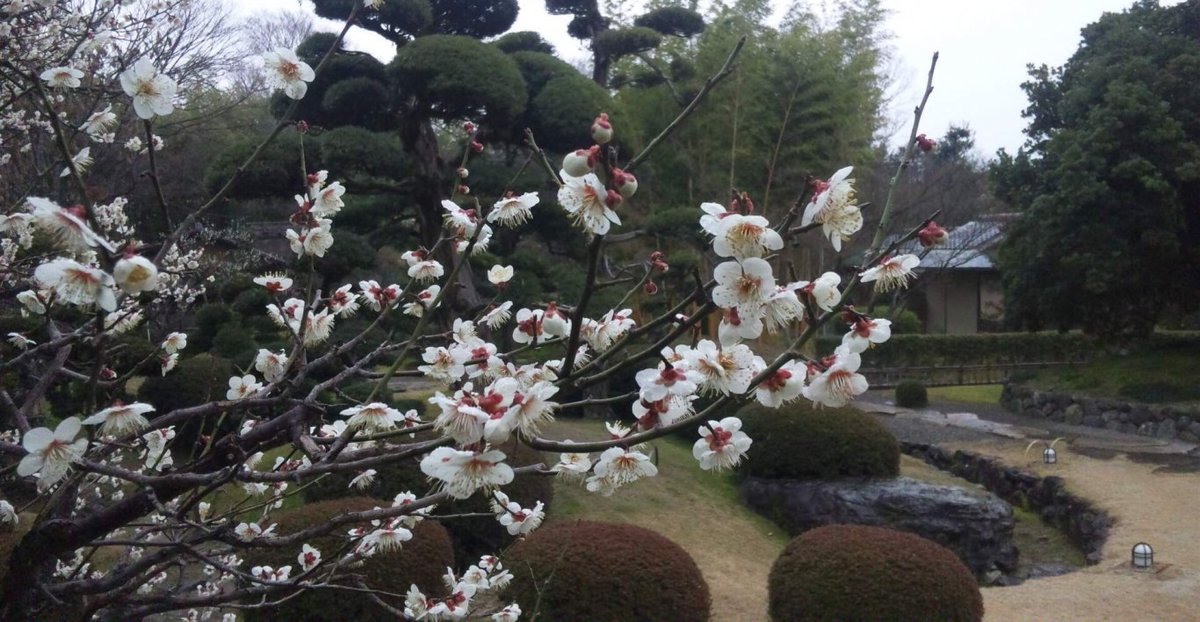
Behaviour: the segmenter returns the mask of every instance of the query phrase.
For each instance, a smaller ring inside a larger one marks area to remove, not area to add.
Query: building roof
[[[949,231],[947,241],[942,245],[935,247],[924,256],[917,271],[930,270],[990,270],[995,269],[990,253],[1002,239],[1005,226],[1015,218],[1017,214],[996,214],[981,217],[974,221],[967,222]],[[920,254],[923,250],[915,240],[903,245],[899,252]]]

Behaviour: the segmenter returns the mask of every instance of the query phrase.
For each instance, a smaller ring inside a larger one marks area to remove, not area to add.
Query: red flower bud
[[[456,172],[457,176],[464,179],[469,176],[469,170],[464,167],[457,167]]]
[[[463,130],[469,135],[474,134],[476,130],[476,126],[470,121],[463,122]]]
[[[593,139],[598,144],[606,144],[611,141],[613,134],[613,129],[611,124],[608,119],[608,115],[602,112],[594,121],[591,127],[591,132]]]
[[[484,148],[483,144],[477,141],[472,141],[470,145],[471,151],[477,154],[482,152]]]
[[[608,189],[605,201],[606,205],[610,208],[613,208],[620,204],[623,200],[622,196],[616,190]]]
[[[947,231],[932,221],[919,231],[917,236],[919,241],[922,246],[927,248],[944,243],[948,237]]]
[[[308,133],[309,129],[309,125],[305,120],[300,120],[295,124],[295,128],[298,133],[303,135]]]
[[[918,148],[922,151],[927,153],[933,150],[935,145],[935,142],[924,134],[920,134],[915,138]]]
[[[611,175],[612,182],[623,197],[627,199],[633,196],[636,192],[638,188],[638,184],[637,180],[633,175],[618,168],[613,168]]]
[[[117,376],[116,372],[112,369],[108,367],[104,367],[100,372],[100,378],[107,381],[115,379]],[[114,402],[114,405],[118,406],[122,405],[119,400]]]
[[[459,194],[468,195],[470,194],[470,187],[464,184],[457,185],[457,191]]]
[[[647,280],[643,287],[643,291],[648,295],[656,295],[658,291],[658,287],[653,281]]]

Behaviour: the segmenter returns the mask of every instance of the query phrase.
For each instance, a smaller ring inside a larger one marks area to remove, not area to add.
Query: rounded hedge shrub
[[[501,602],[517,602],[531,607],[538,602],[541,618],[549,620],[603,620],[607,622],[638,622],[651,621],[700,622],[709,620],[710,598],[708,586],[691,556],[677,544],[656,532],[633,525],[583,521],[544,525],[510,550],[503,561],[514,577]]]
[[[895,402],[897,406],[908,408],[922,408],[928,405],[928,400],[927,391],[924,385],[919,382],[910,380],[899,382],[895,389]]]
[[[152,416],[160,416],[173,410],[225,399],[229,379],[237,372],[231,360],[207,354],[200,354],[180,361],[176,369],[163,376],[151,375],[138,391],[138,400],[154,404],[156,411]],[[225,418],[223,422],[220,414],[212,414],[202,418],[193,418],[176,427],[176,439],[171,443],[177,462],[183,456],[190,455],[201,434],[211,435],[218,421],[222,421],[220,431],[233,432],[238,424],[236,418]]]
[[[979,588],[970,572],[951,550],[913,534],[869,526],[830,525],[811,530],[792,540],[774,564],[769,577],[769,611],[772,620],[779,622],[846,620],[887,620],[891,622],[955,621],[966,622],[983,620],[983,603]]]
[[[815,410],[807,403],[772,410],[756,404],[742,409],[739,414],[743,421],[743,429],[755,442],[749,459],[742,462],[738,472],[743,476],[797,479],[826,479],[861,476],[876,477],[896,477],[899,473],[900,450],[895,437],[871,415],[850,408]]]
[[[427,596],[443,594],[445,589],[442,576],[454,562],[450,537],[445,528],[436,521],[425,520],[412,529],[413,538],[403,544],[400,551],[376,555],[365,559],[360,567],[350,570],[355,574],[364,575],[367,586],[403,595],[413,583]],[[340,622],[351,619],[357,622],[388,621],[395,620],[395,616],[376,604],[364,594],[344,591],[315,590],[290,599],[280,606],[265,610],[247,610],[247,622],[275,620],[304,620],[312,622]],[[390,506],[386,501],[362,497],[352,497],[309,504],[274,513],[271,520],[277,524],[277,534],[286,535],[313,526],[338,515]],[[247,556],[247,566],[266,565],[277,567],[291,564],[293,576],[302,572],[297,559],[301,547],[260,548]],[[330,559],[341,551],[346,543],[347,528],[336,528],[331,534],[313,539],[307,542],[321,551],[323,559]]]

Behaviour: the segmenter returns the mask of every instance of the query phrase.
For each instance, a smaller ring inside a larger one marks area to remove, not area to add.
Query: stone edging
[[[1005,382],[999,403],[1010,412],[1075,425],[1081,425],[1164,439],[1177,439],[1188,442],[1200,443],[1200,411],[1090,397],[1040,391],[1031,387]]]
[[[918,443],[900,442],[901,450],[906,454],[916,457],[937,468],[981,485],[991,492],[1012,504],[1038,513],[1044,521],[1067,535],[1070,541],[1084,553],[1087,565],[1092,565],[1101,562],[1103,548],[1112,521],[1106,512],[1095,507],[1089,502],[1066,491],[1063,479],[1055,476],[1039,477],[1034,474],[1004,465],[999,459],[961,450],[952,452],[936,446]]]

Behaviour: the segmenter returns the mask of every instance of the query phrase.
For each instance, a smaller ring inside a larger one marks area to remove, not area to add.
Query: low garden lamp
[[[1051,447],[1047,447],[1043,452],[1043,462],[1046,464],[1057,464],[1057,454],[1055,450]]]
[[[1132,564],[1135,569],[1149,569],[1153,563],[1153,549],[1149,544],[1141,542],[1134,545],[1132,549]]]

